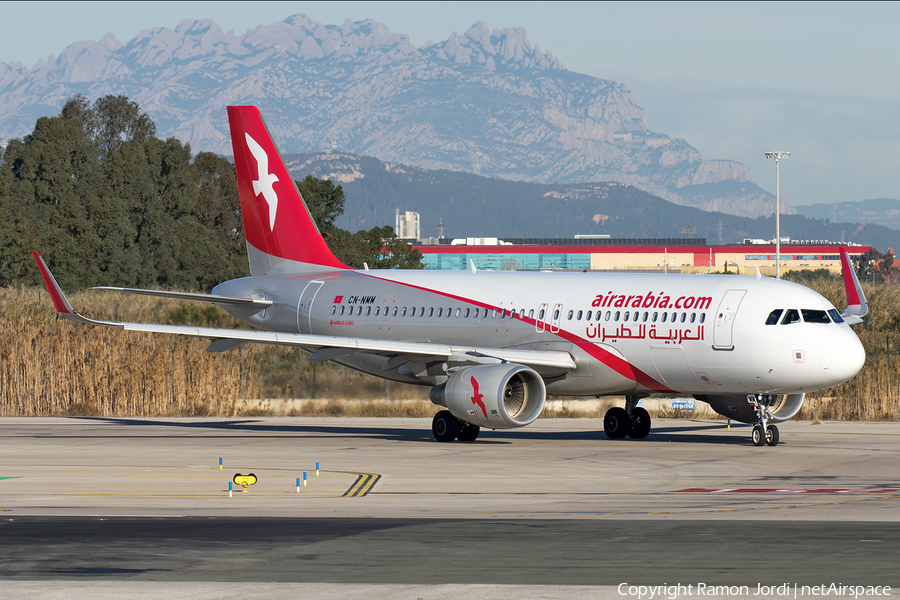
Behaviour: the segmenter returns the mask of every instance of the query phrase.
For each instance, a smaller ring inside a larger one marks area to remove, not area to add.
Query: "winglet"
[[[861,287],[855,271],[845,250],[840,248],[843,281],[844,280],[847,303],[847,309],[841,315],[845,321],[851,324],[861,322],[863,317],[867,314],[867,302]]]
[[[116,326],[122,325],[115,322],[102,322],[86,318],[74,311],[65,295],[41,256],[38,252],[34,251],[32,253],[46,287],[50,295],[57,313],[62,317],[81,324]]]

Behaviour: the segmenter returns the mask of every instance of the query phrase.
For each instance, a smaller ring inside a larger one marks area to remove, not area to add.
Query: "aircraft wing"
[[[845,290],[847,301],[847,308],[841,315],[845,322],[849,324],[861,323],[864,317],[867,313],[867,302],[854,269],[845,250],[841,247],[841,252],[842,274],[845,286]]]
[[[212,352],[228,350],[244,343],[258,343],[299,347],[311,352],[310,361],[317,362],[356,352],[366,352],[392,357],[385,366],[385,371],[398,367],[409,360],[428,358],[443,359],[449,362],[477,362],[485,358],[516,363],[534,367],[544,367],[565,372],[577,368],[574,360],[569,353],[561,351],[551,351],[454,346],[427,342],[414,342],[249,330],[139,323],[95,320],[85,317],[74,310],[42,258],[37,252],[33,252],[42,277],[59,316],[81,324],[121,328],[125,330],[180,335],[214,340],[207,351]],[[186,296],[205,296],[198,294],[189,294]]]

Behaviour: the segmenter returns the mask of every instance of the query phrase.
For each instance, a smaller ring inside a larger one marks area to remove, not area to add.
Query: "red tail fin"
[[[228,112],[244,229],[250,257],[251,273],[255,275],[265,274],[277,267],[287,271],[315,268],[347,268],[330,251],[312,218],[264,123],[258,108],[251,106],[228,106]],[[303,264],[294,266],[284,261]]]

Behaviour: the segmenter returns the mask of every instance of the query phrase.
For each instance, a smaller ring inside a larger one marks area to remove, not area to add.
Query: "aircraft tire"
[[[624,408],[618,407],[612,407],[606,414],[604,418],[604,430],[607,436],[611,439],[621,439],[626,437],[633,427],[634,423]]]
[[[752,442],[756,446],[761,446],[765,445],[766,441],[763,430],[761,425],[755,425],[753,429],[751,435]]]
[[[480,432],[480,427],[469,423],[462,423],[458,434],[457,435],[457,439],[462,442],[471,442],[476,440]]]
[[[651,427],[651,418],[647,410],[642,407],[636,407],[632,412],[632,416],[634,421],[634,425],[628,434],[631,438],[638,439],[646,438],[650,431]]]
[[[444,410],[437,413],[433,419],[432,430],[435,440],[439,442],[451,442],[457,438],[460,430],[460,421],[449,411]]]
[[[777,426],[772,425],[767,428],[767,436],[766,443],[770,446],[777,446],[779,442],[779,432]]]

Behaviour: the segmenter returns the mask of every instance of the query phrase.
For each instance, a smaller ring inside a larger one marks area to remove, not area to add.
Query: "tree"
[[[868,251],[852,259],[856,264],[856,268],[857,276],[860,281],[872,281],[876,276],[876,261],[884,257],[878,250],[873,247]]]
[[[296,182],[312,216],[330,249],[341,262],[353,268],[363,268],[365,262],[370,268],[388,269],[393,268],[416,269],[424,268],[421,253],[409,244],[397,238],[391,226],[375,227],[370,230],[361,230],[354,233],[338,228],[335,224],[335,220],[344,213],[344,203],[345,199],[342,186],[336,186],[329,180],[316,178],[309,174],[304,180]]]
[[[303,181],[296,181],[298,189],[306,203],[312,217],[327,243],[331,237],[335,236],[339,230],[335,224],[335,220],[344,213],[344,193],[341,185],[335,186],[329,179],[318,179],[309,174]]]
[[[893,250],[889,248],[889,251],[883,255],[882,261],[876,263],[876,275],[883,283],[894,283],[897,274],[900,273],[900,269],[895,266]]]

